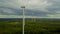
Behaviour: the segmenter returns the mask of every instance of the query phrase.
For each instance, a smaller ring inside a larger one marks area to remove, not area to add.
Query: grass
[[[60,20],[36,20],[35,22],[31,20],[26,21],[28,20],[26,20],[25,25],[25,34],[60,34]],[[18,20],[19,21],[0,21],[0,34],[22,34],[22,21]]]

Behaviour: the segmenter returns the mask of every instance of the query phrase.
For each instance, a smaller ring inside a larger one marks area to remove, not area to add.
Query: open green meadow
[[[26,20],[25,23],[25,34],[60,34],[60,20],[38,20],[34,21],[30,20]],[[14,20],[16,21],[12,20],[7,20],[9,21],[0,21],[0,34],[22,34],[22,20]]]

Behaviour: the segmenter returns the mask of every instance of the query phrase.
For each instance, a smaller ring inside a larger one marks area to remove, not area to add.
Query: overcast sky
[[[0,17],[5,17],[9,16],[12,17],[11,15],[18,16],[22,15],[22,11],[21,6],[25,5],[23,6],[27,7],[25,9],[25,15],[30,16],[32,16],[32,12],[34,17],[35,16],[46,17],[60,17],[60,0],[0,0]],[[8,16],[4,16],[5,15],[6,15]]]

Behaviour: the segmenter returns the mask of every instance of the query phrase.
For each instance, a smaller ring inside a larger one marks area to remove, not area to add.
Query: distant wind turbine
[[[32,12],[32,21],[35,22],[36,20],[34,16],[33,10]]]

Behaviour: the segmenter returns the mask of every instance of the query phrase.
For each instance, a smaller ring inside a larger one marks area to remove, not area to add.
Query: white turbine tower
[[[21,5],[22,3],[21,7],[23,12],[23,19],[22,30],[22,34],[24,34],[25,22],[25,7],[24,0],[21,0]]]
[[[33,10],[32,12],[32,23],[33,21]]]
[[[25,6],[21,6],[21,7],[23,11],[23,32],[22,33],[24,34],[24,30],[25,22]]]
[[[32,21],[35,22],[36,20],[34,16],[33,10],[32,12]]]

